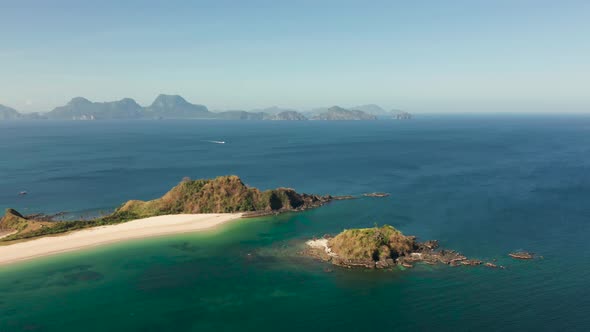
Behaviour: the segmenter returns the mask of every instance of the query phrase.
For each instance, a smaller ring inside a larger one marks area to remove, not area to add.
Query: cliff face
[[[213,179],[199,180],[185,180],[173,188],[162,197],[151,201],[141,201],[135,200],[129,201],[115,211],[114,216],[129,215],[140,218],[166,214],[195,213],[222,213],[245,212],[255,212],[262,214],[289,211],[296,211],[319,206],[332,200],[332,196],[324,196],[300,194],[289,188],[281,188],[264,191],[246,186],[238,176],[224,176]]]

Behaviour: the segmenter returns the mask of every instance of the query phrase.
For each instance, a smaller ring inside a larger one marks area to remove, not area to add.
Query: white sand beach
[[[174,234],[193,232],[208,229],[226,222],[241,218],[241,213],[233,214],[193,214],[165,215],[135,220],[115,225],[102,226],[76,231],[61,235],[43,237],[0,247],[0,266],[29,259],[50,255],[127,240]]]

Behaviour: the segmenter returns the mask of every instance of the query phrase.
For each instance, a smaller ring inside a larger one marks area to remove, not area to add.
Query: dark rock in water
[[[419,246],[421,250],[429,249],[432,250],[437,249],[439,246],[439,244],[437,240],[431,240],[421,243],[419,243]]]
[[[481,265],[483,262],[479,260],[474,260],[476,259],[471,260],[467,259],[468,260],[461,261],[461,264],[467,266],[474,266]]]
[[[497,265],[493,263],[489,262],[488,262],[483,265],[490,268],[499,269],[505,269],[505,267],[500,265]]]
[[[510,253],[509,256],[516,259],[527,260],[535,258],[533,253],[525,252],[513,252],[515,253]]]
[[[389,193],[379,192],[375,192],[371,193],[366,193],[361,196],[370,197],[387,197],[391,195]]]
[[[355,197],[351,195],[346,195],[342,196],[334,196],[333,195],[332,200],[344,200],[355,199]]]

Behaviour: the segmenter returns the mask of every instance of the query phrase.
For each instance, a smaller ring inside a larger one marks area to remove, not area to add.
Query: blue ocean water
[[[590,243],[590,116],[574,115],[449,115],[418,117],[411,121],[339,122],[142,121],[128,122],[0,122],[0,209],[12,207],[25,213],[68,211],[71,218],[109,211],[128,199],[152,199],[160,196],[184,177],[201,178],[237,174],[248,184],[263,189],[285,186],[307,193],[354,194],[376,191],[390,192],[391,197],[337,202],[315,210],[229,224],[208,232],[127,242],[0,267],[0,331],[161,330],[197,331],[244,330],[338,330],[357,331],[377,328],[400,331],[554,331],[559,330],[582,331],[590,330]],[[443,246],[483,260],[497,259],[507,270],[421,266],[405,271],[354,271],[337,269],[327,274],[325,264],[300,257],[297,252],[306,238],[352,227],[370,227],[376,223],[392,225],[421,239],[438,239]],[[533,251],[544,258],[532,261],[514,261],[505,254],[518,249]],[[213,144],[210,140],[223,140],[227,144]]]

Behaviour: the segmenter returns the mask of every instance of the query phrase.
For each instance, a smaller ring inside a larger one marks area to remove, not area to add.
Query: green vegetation
[[[46,235],[63,233],[76,230],[92,227],[116,224],[136,219],[139,217],[132,213],[120,213],[116,215],[112,215],[89,220],[64,221],[44,222],[28,219],[13,209],[7,209],[4,217],[0,221],[0,230],[9,230],[16,231],[16,233],[1,239],[0,241],[11,241],[32,238]]]
[[[131,220],[161,215],[191,213],[200,213],[277,212],[297,210],[319,206],[333,198],[329,196],[322,196],[299,194],[292,189],[280,188],[263,192],[255,188],[247,187],[238,176],[224,176],[213,179],[195,180],[185,179],[162,197],[151,201],[130,200],[117,209],[110,215],[90,220],[64,221],[40,221],[28,218],[11,209],[7,209],[5,216],[0,221],[0,231],[16,231],[16,233],[1,239],[0,241],[10,241],[66,232],[91,227],[121,223]]]
[[[172,189],[161,198],[145,202],[136,200],[129,201],[115,211],[115,215],[129,212],[141,217],[147,217],[166,214],[193,213],[227,213],[261,211],[276,211],[296,209],[305,204],[304,197],[291,189],[281,188],[262,192],[255,188],[247,187],[238,176],[224,176],[208,180],[185,180]]]
[[[9,237],[14,237],[25,234],[29,234],[35,232],[41,232],[51,227],[53,223],[42,221],[31,220],[22,215],[14,209],[6,209],[5,216],[0,219],[0,231],[10,231],[17,232]],[[7,237],[3,239],[10,238]]]
[[[358,261],[381,261],[389,258],[394,259],[404,254],[411,252],[415,245],[415,238],[411,236],[405,236],[400,231],[389,225],[370,228],[345,230],[333,238],[329,240],[329,247],[340,259]]]
[[[7,209],[5,215],[0,224],[0,230],[10,230],[20,232],[24,231],[28,226],[28,220],[23,216],[15,210],[11,209]]]

